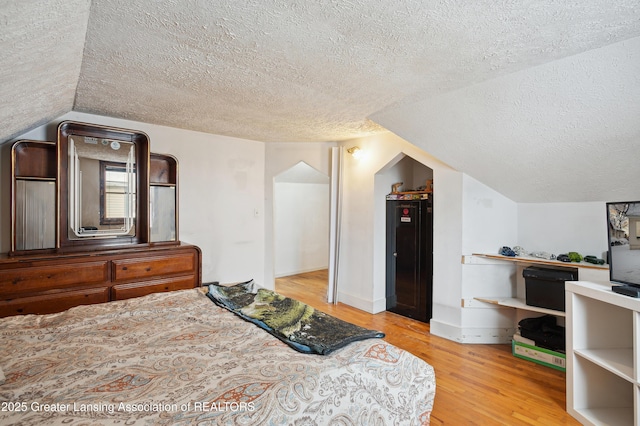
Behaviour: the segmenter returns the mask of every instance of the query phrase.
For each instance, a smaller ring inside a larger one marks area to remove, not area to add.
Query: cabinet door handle
[[[395,257],[397,257],[397,252],[394,252],[393,255]]]

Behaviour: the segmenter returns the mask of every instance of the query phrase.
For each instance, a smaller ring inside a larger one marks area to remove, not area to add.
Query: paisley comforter
[[[378,339],[355,342],[326,356],[303,354],[292,350],[286,344],[211,302],[199,289],[148,295],[150,296],[105,304],[77,307],[61,313],[41,316],[28,315],[0,319],[0,368],[5,374],[4,383],[0,382],[0,424],[36,425],[40,424],[101,425],[107,424],[166,425],[210,424],[215,425],[428,425],[435,392],[435,375],[431,366],[407,352]]]

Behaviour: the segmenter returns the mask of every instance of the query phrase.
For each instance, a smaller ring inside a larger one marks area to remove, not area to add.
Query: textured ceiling
[[[23,132],[57,117],[72,110],[81,67],[87,24],[89,18],[90,0],[68,0],[46,1],[22,0],[0,0],[0,124],[0,143]]]
[[[444,0],[391,2],[387,0],[336,0],[304,3],[294,0],[164,0],[7,0],[0,2],[0,122],[0,142],[71,110],[263,141],[335,141],[368,135],[382,130],[375,120],[399,135],[420,138],[414,130],[415,122],[405,127],[401,113],[406,112],[420,123],[424,113],[440,108],[428,100],[446,101],[448,95],[535,67],[640,36],[640,8],[638,0],[482,0],[471,2]],[[454,166],[483,180],[466,155],[465,140],[447,134],[438,136],[452,140],[449,149],[418,142]],[[498,142],[513,134],[508,128],[494,141],[482,141],[485,150],[508,153],[512,148]],[[557,140],[563,135],[552,135],[549,140]]]
[[[323,141],[345,139],[379,130],[367,117],[376,111],[401,101],[422,98],[472,84],[500,75],[640,35],[638,1],[585,0],[499,1],[460,2],[449,0],[392,2],[388,0],[364,0],[305,2],[291,0],[213,1],[93,0],[81,72],[74,110],[266,141]]]
[[[457,170],[461,170],[513,200],[521,202],[566,202],[640,200],[640,167],[638,163],[640,148],[640,37],[631,39],[531,68],[416,102],[393,106],[371,116],[376,122],[395,129],[396,133]]]

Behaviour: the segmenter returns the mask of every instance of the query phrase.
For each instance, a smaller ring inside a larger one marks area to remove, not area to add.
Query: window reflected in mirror
[[[69,239],[110,238],[121,236],[135,236],[136,196],[136,181],[135,144],[127,141],[70,134],[68,138],[69,171]]]
[[[129,177],[125,163],[119,163],[100,161],[100,192],[101,196],[100,209],[100,225],[123,225],[128,214],[128,208],[127,204],[130,191],[128,187],[129,181]],[[134,187],[133,198],[133,205],[135,205],[135,189]],[[133,180],[135,183],[135,170],[133,173]],[[135,209],[131,214],[135,217]]]

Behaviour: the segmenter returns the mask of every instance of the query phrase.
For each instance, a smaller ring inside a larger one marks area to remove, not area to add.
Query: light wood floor
[[[385,340],[423,359],[434,367],[436,375],[436,395],[431,420],[431,425],[580,425],[565,410],[565,373],[514,357],[510,345],[495,345],[461,344],[429,334],[429,325],[387,311],[373,315],[344,304],[333,305],[326,302],[327,271],[323,270],[276,279],[276,292],[294,298],[341,319],[366,327],[383,331],[386,335]]]

